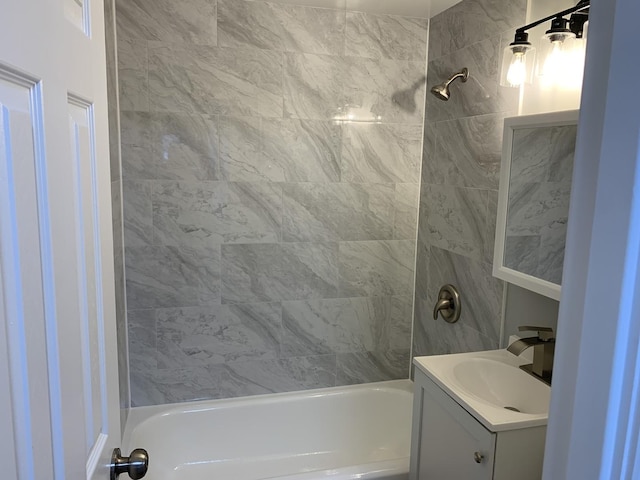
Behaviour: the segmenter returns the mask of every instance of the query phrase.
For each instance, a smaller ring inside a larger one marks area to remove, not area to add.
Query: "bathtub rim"
[[[140,425],[154,418],[170,414],[183,413],[235,405],[245,405],[249,403],[267,403],[279,398],[304,398],[333,395],[346,391],[373,390],[394,390],[403,391],[413,395],[413,379],[401,379],[387,381],[350,385],[339,386],[279,393],[272,393],[221,399],[198,400],[194,401],[149,406],[131,407],[122,437],[121,444],[126,451],[130,449],[145,446],[130,446],[131,433]]]

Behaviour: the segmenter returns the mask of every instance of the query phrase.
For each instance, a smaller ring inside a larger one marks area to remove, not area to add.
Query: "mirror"
[[[493,275],[498,278],[559,301],[560,295],[566,234],[578,119],[578,110],[537,115],[513,117],[505,119]]]

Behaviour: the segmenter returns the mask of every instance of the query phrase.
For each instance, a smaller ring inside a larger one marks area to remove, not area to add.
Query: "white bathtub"
[[[149,453],[150,465],[146,480],[247,480],[270,479],[304,480],[319,479],[373,479],[408,480],[412,403],[412,383],[409,379],[361,385],[236,399],[133,409],[128,421],[123,444],[125,453],[137,447],[145,448]]]

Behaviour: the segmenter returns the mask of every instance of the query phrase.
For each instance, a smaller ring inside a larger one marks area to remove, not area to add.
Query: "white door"
[[[2,478],[44,480],[107,479],[111,450],[120,443],[110,196],[103,11],[102,0],[0,0],[0,412],[0,463],[5,470]]]

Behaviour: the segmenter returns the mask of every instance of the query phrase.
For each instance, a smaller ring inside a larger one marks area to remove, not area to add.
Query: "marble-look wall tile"
[[[395,205],[394,226],[393,239],[398,240],[416,240],[418,218],[419,194],[420,187],[418,183],[399,183],[395,185]]]
[[[122,175],[124,179],[131,180],[151,180],[157,178],[156,171],[156,163],[151,155],[150,149],[146,146],[142,146],[122,144],[121,147],[122,169]]]
[[[529,236],[506,236],[504,246],[504,258],[503,262],[504,266],[522,273],[534,276],[538,273],[538,267],[540,263],[539,255],[540,253],[541,239],[540,235],[531,235]]]
[[[384,123],[398,123],[422,125],[423,121],[425,85],[424,78],[424,63],[382,59],[378,60],[354,57],[349,59],[346,77],[350,80],[345,83],[344,90],[345,104],[371,113],[373,117]]]
[[[513,131],[512,157],[510,168],[510,177],[522,184],[526,183],[543,182],[547,180],[549,176],[550,156],[552,146],[551,139],[551,128],[524,128]]]
[[[222,159],[222,172],[225,179],[233,181],[272,182],[336,182],[340,180],[340,153],[342,132],[340,127],[328,121],[322,121],[287,119],[262,119],[246,117],[239,118],[221,117],[220,147]]]
[[[336,357],[332,355],[312,356],[260,361],[255,360],[231,362],[224,366],[224,372],[220,377],[218,385],[218,397],[229,398],[251,394],[284,392],[329,387],[335,385],[336,369]]]
[[[395,191],[392,185],[348,184],[344,183],[332,184],[318,184],[295,183],[283,185],[284,216],[283,221],[283,240],[289,242],[302,241],[377,240],[392,239],[394,222]]]
[[[269,360],[278,358],[280,336],[281,310],[279,304],[259,303],[238,305],[216,305],[208,307],[192,307],[156,310],[157,332],[157,354],[158,368],[163,369],[180,368],[224,363],[240,360]]]
[[[122,111],[120,117],[120,129],[121,143],[124,145],[133,145],[147,148],[150,147],[151,137],[151,116],[148,112],[142,111]]]
[[[413,291],[410,295],[396,296],[390,298],[390,301],[384,298],[374,297],[372,302],[383,302],[384,307],[388,313],[383,323],[379,324],[376,333],[377,340],[373,350],[379,351],[400,350],[406,349],[411,342],[412,329],[411,325],[413,316]]]
[[[498,340],[500,328],[503,291],[503,282],[492,276],[492,266],[433,246],[430,250],[430,258],[428,268],[428,282],[427,303],[432,309],[437,300],[437,294],[441,286],[447,284],[452,284],[456,286],[461,294],[462,304],[462,311],[459,323],[472,328],[490,338]]]
[[[513,27],[518,27],[525,24],[526,20],[527,0],[519,0],[499,1],[493,0],[465,0],[436,16],[431,20],[429,44],[429,59],[435,59],[498,34]]]
[[[192,115],[170,113],[166,114],[154,114],[150,115],[151,125],[151,154],[156,163],[156,174],[159,179],[201,180],[217,180],[219,176],[218,131],[218,125],[215,117],[204,115]]]
[[[502,113],[464,118],[450,121],[439,122],[434,125],[436,140],[435,154],[425,164],[425,174],[429,179],[429,183],[491,189],[498,189],[502,147],[502,133],[504,118]]]
[[[126,269],[127,303],[129,309],[155,308],[214,304],[220,301],[220,247],[199,248],[193,247],[178,247],[148,246],[146,247],[127,247],[125,252],[126,256]]]
[[[216,17],[216,0],[190,0],[186,2],[178,2],[167,0],[117,0],[117,23],[118,35],[122,38],[152,40],[174,43],[187,43],[211,45],[216,45]]]
[[[426,49],[428,26],[428,19],[383,15],[376,15],[358,12],[346,12],[346,36],[345,47],[347,56],[365,57],[378,59],[382,58],[423,62],[426,58]]]
[[[577,126],[564,126],[562,127],[556,127],[552,129],[551,140],[552,150],[550,154],[549,181],[570,184],[572,177],[577,135]]]
[[[123,213],[124,239],[126,247],[135,247],[153,245],[152,198],[152,184],[150,181],[125,179],[122,183],[123,193]]]
[[[322,55],[286,53],[284,59],[284,114],[286,118],[332,120],[346,104],[343,92],[343,83],[345,78],[349,78],[344,59],[339,57]]]
[[[118,40],[118,75],[119,97],[119,107],[121,111],[128,111],[132,110],[143,111],[149,111],[148,76],[148,51],[146,41],[134,40]]]
[[[526,0],[463,0],[459,4],[432,18],[429,25],[428,86],[440,83],[465,66],[469,69],[470,77],[466,83],[456,82],[451,85],[451,99],[444,103],[432,95],[427,95],[422,165],[422,185],[416,266],[416,289],[413,330],[413,356],[455,353],[498,348],[504,284],[492,277],[492,267],[498,197],[497,193],[501,155],[503,118],[517,113],[518,91],[499,86],[499,69],[506,32],[526,22]],[[440,287],[448,283],[457,286],[463,298],[462,318],[455,324],[432,320],[432,310]]]
[[[123,111],[120,116],[121,157],[123,178],[135,180],[151,180],[157,178],[156,169],[156,163],[151,153],[151,116],[148,112],[130,111]]]
[[[475,351],[493,350],[499,348],[499,339],[486,336],[462,321],[452,324],[447,323],[441,319],[434,321],[432,317],[433,304],[424,299],[416,300],[416,314],[414,322],[414,329],[412,351],[412,356],[437,355],[463,353]]]
[[[126,262],[130,348],[139,350],[131,367],[132,399],[135,406],[270,393],[407,377],[411,334],[413,266],[424,87],[427,20],[378,14],[349,13],[349,41],[346,45],[347,15],[343,2],[340,8],[313,8],[308,0],[271,2],[236,0],[189,0],[177,6],[145,0],[118,1],[123,113],[121,120],[122,169],[129,205]],[[379,121],[390,125],[358,125],[344,121],[345,112],[355,115],[357,121]],[[287,309],[287,325],[282,324],[281,302]]]
[[[180,369],[154,370],[146,372],[137,372],[132,377],[132,399],[135,406],[140,406],[201,400],[208,399],[227,398],[328,387],[335,385],[336,369],[336,357],[332,355],[270,360],[242,360],[202,367],[192,367]]]
[[[566,237],[566,225],[556,231],[545,233],[541,236],[539,257],[540,261],[536,272],[536,276],[555,284],[561,285],[562,281],[565,251]]]
[[[409,373],[410,355],[409,348],[400,350],[392,350],[384,352],[351,353],[343,354],[337,355],[337,372],[336,385],[348,385],[408,378]]]
[[[263,49],[335,55],[341,55],[344,50],[344,39],[345,17],[344,11],[328,9],[240,0],[218,0],[219,17],[218,24],[219,45],[225,47],[251,47]]]
[[[188,47],[154,42],[149,42],[149,87],[150,107],[151,111],[168,111],[190,113],[233,115],[252,115],[268,117],[283,117],[283,108],[282,53],[250,49],[215,48],[192,45]]]
[[[283,302],[281,353],[283,357],[339,353],[347,353],[406,348],[410,341],[411,307],[411,297],[365,297]]]
[[[273,169],[262,162],[262,151],[263,147],[260,118],[244,117],[220,117],[220,139],[221,173],[223,179],[233,181],[253,181],[268,180],[272,174]]]
[[[276,184],[215,182],[165,182],[155,182],[153,194],[153,222],[155,243],[161,245],[207,246],[219,243],[259,243],[276,242],[280,239],[282,210],[282,189]]]
[[[418,125],[395,125],[361,124],[356,123],[346,125],[344,129],[342,151],[342,180],[349,182],[393,183],[402,182],[409,183],[416,182],[419,176],[419,164],[422,135],[422,128]]]
[[[508,112],[516,115],[518,100],[518,89],[499,86],[499,67],[502,54],[500,36],[495,36],[456,51],[449,55],[433,60],[429,59],[427,74],[427,85],[435,85],[441,83],[463,67],[467,67],[469,71],[469,77],[466,83],[457,81],[451,85],[451,96],[448,102],[444,102],[432,95],[427,95],[426,108],[428,113],[426,117],[428,122],[433,122],[493,113]]]
[[[431,255],[430,251],[431,247],[427,240],[429,236],[419,233],[417,242],[416,255],[416,263],[415,268],[416,272],[415,281],[415,291],[416,313],[417,311],[418,301],[426,300],[429,294],[428,276],[429,268],[429,263]]]
[[[273,181],[300,182],[339,182],[341,177],[341,149],[342,129],[335,123],[309,120],[265,119],[262,123],[263,145],[263,155],[261,159],[261,164],[267,166],[270,172],[264,176]]]
[[[142,372],[157,369],[157,339],[156,316],[155,310],[149,309],[143,310],[130,310],[127,312],[128,316],[128,340],[130,356],[130,368],[132,374],[137,371]]]
[[[301,243],[285,244],[239,245],[222,245],[222,303],[235,303],[322,298],[333,298],[337,296],[338,249],[337,244]]]
[[[425,123],[424,128],[422,151],[421,181],[423,185],[428,184],[437,184],[442,182],[438,180],[439,176],[434,168],[437,144],[436,135],[436,124],[432,123]]]
[[[421,207],[426,214],[429,233],[429,242],[433,245],[478,260],[483,257],[485,245],[485,228],[487,217],[488,191],[436,185],[429,185],[426,189],[426,196],[423,200]]]
[[[568,217],[569,201],[571,186],[566,184],[548,182],[519,184],[511,181],[508,204],[507,219],[507,235],[534,235],[566,229]]]
[[[382,241],[348,242],[340,243],[339,251],[340,283],[340,296],[375,296],[406,295],[411,293],[413,288],[414,257],[415,241]]]
[[[134,369],[131,373],[131,384],[132,406],[136,407],[212,399],[218,398],[218,377],[215,365],[211,367],[192,367],[183,369],[161,370],[144,370]]]

